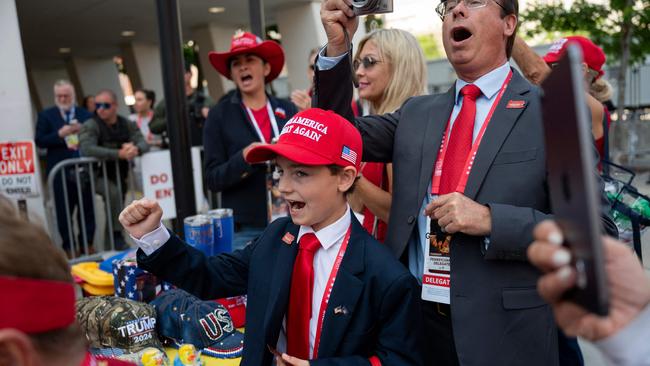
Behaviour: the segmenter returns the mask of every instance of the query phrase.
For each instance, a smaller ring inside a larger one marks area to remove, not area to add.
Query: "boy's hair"
[[[73,283],[72,275],[63,251],[55,246],[46,232],[41,226],[28,221],[20,217],[10,201],[0,194],[0,258],[0,276],[10,276],[37,279],[52,280]],[[57,358],[81,352],[85,347],[85,339],[78,325],[75,323],[67,327],[41,333],[29,334],[35,348],[42,356],[50,358]],[[11,299],[5,299],[2,301],[11,301]]]
[[[337,175],[344,170],[344,167],[334,164],[326,165],[326,166],[330,171],[331,175]],[[356,188],[357,182],[359,178],[355,176],[355,179],[353,183],[348,190],[344,192],[345,196],[346,196],[353,193],[355,188]]]

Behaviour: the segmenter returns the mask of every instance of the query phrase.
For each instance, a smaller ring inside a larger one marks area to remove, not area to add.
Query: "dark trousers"
[[[459,364],[453,336],[450,306],[445,304],[440,304],[422,300],[423,323],[421,340],[422,342],[421,346],[424,351],[425,362],[424,365],[449,366],[458,366]]]
[[[80,231],[77,239],[80,244],[80,248],[83,248],[83,233],[81,229],[82,223],[82,210],[79,206],[78,185],[72,178],[74,176],[71,169],[64,180],[67,191],[67,202],[64,193],[63,184],[60,173],[54,180],[54,194],[57,220],[57,224],[62,241],[63,250],[71,248],[71,238],[74,242],[74,235],[69,231],[66,213],[66,203],[67,205],[71,223],[73,219],[72,215],[75,208],[77,208],[77,213],[76,217],[80,228]],[[82,182],[81,187],[83,210],[83,216],[85,223],[85,228],[88,245],[92,245],[95,229],[95,223],[93,195],[89,185]]]
[[[558,349],[560,362],[560,366],[584,366],[584,361],[582,353],[580,347],[578,343],[577,338],[573,337],[569,337],[565,335],[561,329],[558,329]]]

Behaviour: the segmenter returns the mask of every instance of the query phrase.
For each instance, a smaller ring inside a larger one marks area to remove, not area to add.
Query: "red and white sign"
[[[34,142],[32,140],[27,141],[0,142],[0,191],[5,195],[17,198],[22,198],[39,195],[38,188],[35,165],[37,161],[35,154]]]
[[[168,150],[164,150],[145,153],[141,158],[144,197],[157,200],[163,211],[163,219],[172,219],[176,217],[176,211],[174,195],[174,189],[170,154]]]
[[[431,275],[425,274],[423,277],[423,284],[439,286],[449,288],[450,286],[450,277],[447,275]]]

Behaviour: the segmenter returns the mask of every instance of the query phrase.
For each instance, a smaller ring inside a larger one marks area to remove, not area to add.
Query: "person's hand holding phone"
[[[568,336],[579,336],[592,341],[603,339],[616,333],[626,326],[650,304],[650,281],[634,252],[622,242],[607,237],[603,238],[605,261],[605,270],[608,280],[607,284],[610,296],[610,308],[608,317],[600,317],[563,298],[563,294],[576,285],[576,271],[571,265],[571,256],[568,250],[562,247],[563,237],[557,225],[551,221],[545,221],[536,226],[534,234],[535,240],[528,248],[528,257],[531,262],[545,273],[538,281],[538,292],[553,308],[557,323]]]

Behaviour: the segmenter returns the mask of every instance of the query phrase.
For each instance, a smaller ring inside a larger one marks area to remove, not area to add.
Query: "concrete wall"
[[[0,141],[25,140],[33,140],[34,132],[32,111],[26,71],[23,55],[23,51],[15,3],[14,1],[0,1],[0,33],[3,39],[3,50],[7,56],[0,58],[0,114],[1,118]],[[30,219],[44,223],[47,227],[43,202],[43,188],[41,184],[41,174],[39,165],[35,163],[36,171],[36,180],[40,192],[39,196],[26,199]]]
[[[160,54],[160,48],[156,44],[133,43],[132,48],[137,66],[137,68],[143,88],[153,90],[156,94],[156,102],[162,100],[164,97],[164,93],[162,77],[162,72]]]
[[[59,69],[43,70],[32,69],[31,71],[37,93],[44,108],[54,105],[54,95],[53,86],[56,81],[60,79],[65,79],[69,80],[67,71],[63,67]]]
[[[230,49],[231,38],[237,29],[217,26],[214,23],[203,26],[192,29],[192,36],[199,48],[199,56],[202,69],[208,85],[208,91],[211,97],[216,101],[229,90],[235,87],[232,82],[218,73],[211,65],[207,54],[212,51],[224,52]]]
[[[115,92],[118,98],[118,113],[126,117],[130,113],[124,101],[124,95],[120,86],[117,68],[115,64],[111,58],[105,59],[96,59],[74,58],[74,64],[78,73],[84,93],[89,95],[93,95],[103,89],[110,89]]]

